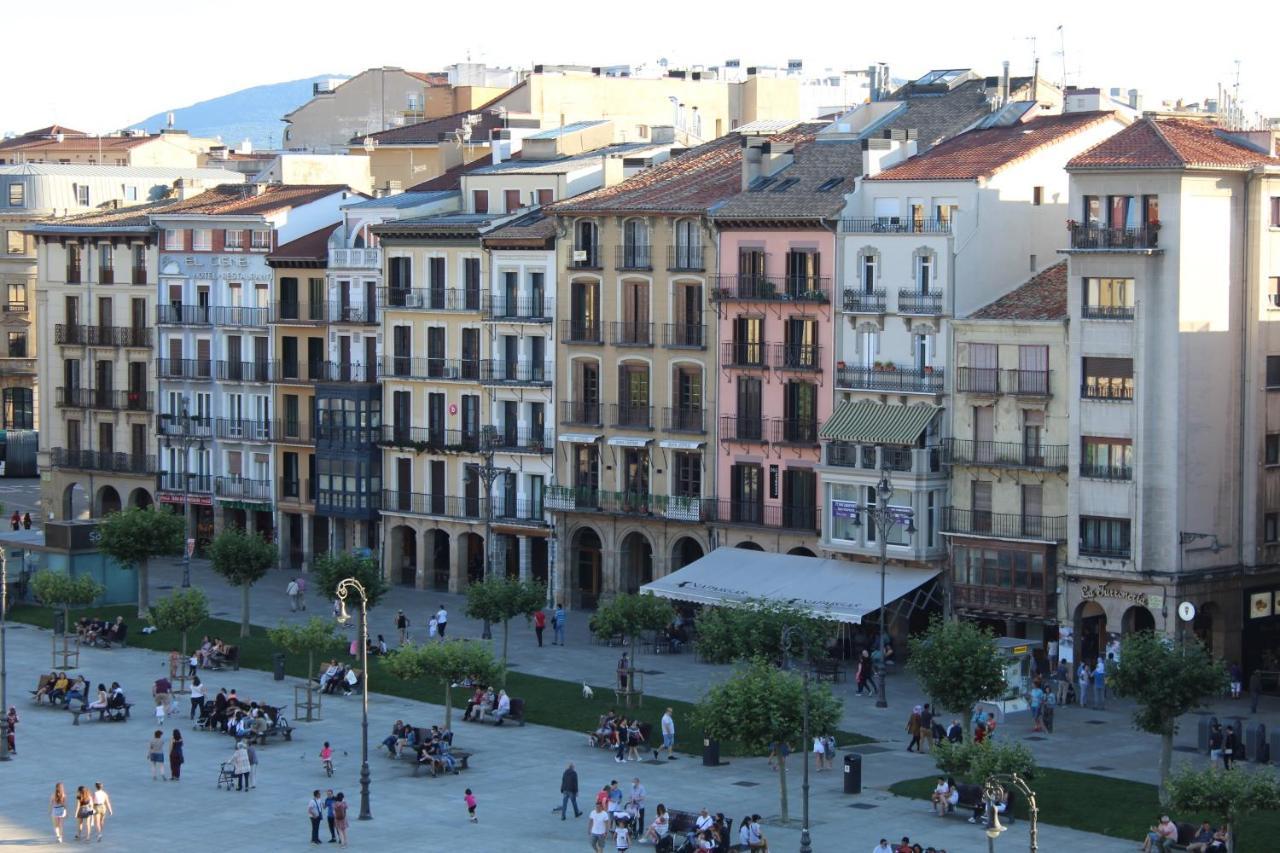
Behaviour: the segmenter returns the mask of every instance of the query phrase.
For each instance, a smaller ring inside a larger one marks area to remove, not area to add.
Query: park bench
[[[604,749],[617,749],[616,745],[607,737],[596,732],[596,731],[586,733],[587,741],[589,746]],[[652,724],[643,722],[640,725],[641,742],[637,745],[639,749],[643,750],[647,748],[650,741],[650,737],[652,730]]]
[[[525,726],[525,703],[523,699],[511,697],[510,700],[510,710],[505,719],[515,723],[520,726]],[[482,720],[492,718],[497,724],[496,708],[490,707],[484,709],[482,713]]]
[[[283,713],[284,705],[277,708],[259,705],[259,710],[266,715],[270,723],[268,728],[260,732],[253,733],[247,737],[248,742],[260,745],[265,745],[267,738],[274,735],[280,735],[287,741],[291,741],[293,728]]]
[[[677,809],[668,809],[669,828],[668,833],[673,841],[675,849],[679,849],[687,834],[694,831],[699,817],[699,812],[686,811]],[[729,849],[733,849],[737,846],[733,843],[733,820],[726,817],[726,825],[728,829],[726,842]],[[640,828],[641,833],[648,828]]]
[[[44,674],[40,676],[36,689],[29,691],[33,699],[39,704],[43,704],[42,700],[45,695],[43,691],[50,682],[54,680],[49,674]]]
[[[986,802],[983,797],[983,786],[963,783],[956,786],[960,796],[955,806],[948,808],[948,814],[954,814],[971,817],[974,807],[986,808]],[[1000,814],[1001,823],[1008,825],[1014,822],[1014,809],[1016,802],[1016,790],[1006,789],[1008,800],[1008,805],[1005,811]]]
[[[340,690],[344,692],[349,690],[353,692],[359,688],[363,675],[363,671],[359,669],[353,668],[349,671],[356,676],[356,682],[353,684],[349,684],[345,681],[340,682],[340,687],[335,689],[335,693],[329,695],[337,695],[337,691]],[[321,679],[328,670],[328,666],[322,666],[318,673],[311,678],[311,681],[319,688],[321,684]]]
[[[418,777],[422,768],[427,768],[432,778],[445,773],[445,763],[442,757],[436,756],[425,756],[423,761],[415,761],[413,776]],[[463,750],[456,750],[450,749],[450,755],[454,760],[454,776],[462,770],[469,768],[469,759],[473,753]]]
[[[239,671],[240,655],[240,647],[235,645],[225,647],[227,648],[226,654],[219,659],[207,658],[204,668],[210,671],[220,671],[229,667],[235,671]]]
[[[133,703],[126,702],[118,706],[103,708],[92,708],[85,706],[78,708],[67,708],[73,716],[73,725],[78,727],[82,714],[92,721],[95,714],[98,721],[124,722],[130,718],[130,714]]]

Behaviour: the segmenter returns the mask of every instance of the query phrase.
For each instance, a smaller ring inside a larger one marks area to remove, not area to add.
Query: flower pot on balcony
[[[846,368],[846,362],[842,360],[836,362],[836,366],[838,369],[842,369]]]
[[[926,366],[922,368],[925,375],[932,375],[934,372],[934,368],[931,366]]]

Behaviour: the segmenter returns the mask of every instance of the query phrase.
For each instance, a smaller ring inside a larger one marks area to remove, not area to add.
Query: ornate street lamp
[[[798,640],[803,656],[803,669],[802,673],[803,687],[802,738],[800,753],[803,759],[802,794],[802,805],[803,813],[800,846],[800,853],[812,853],[809,825],[809,763],[808,759],[809,743],[809,712],[810,706],[809,685],[810,669],[809,650],[806,635],[796,626],[786,626],[782,629],[781,642],[785,664],[789,668],[791,646]]]
[[[369,677],[368,656],[368,632],[367,611],[368,599],[366,591],[362,584],[355,578],[346,578],[339,582],[336,591],[340,604],[339,624],[346,624],[351,620],[346,607],[346,598],[353,591],[359,595],[361,608],[360,629],[360,640],[362,675],[362,763],[360,776],[361,798],[359,820],[371,820],[369,793],[370,774],[368,758],[368,681]]]

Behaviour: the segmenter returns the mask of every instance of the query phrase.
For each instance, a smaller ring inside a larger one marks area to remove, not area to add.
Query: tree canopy
[[[958,743],[941,740],[933,746],[933,755],[936,765],[941,773],[952,775],[975,784],[983,784],[991,775],[1016,773],[1027,780],[1034,776],[1036,768],[1034,756],[1025,743],[986,739],[980,742],[969,741]]]
[[[136,569],[138,582],[138,617],[146,618],[149,611],[149,561],[154,557],[180,555],[184,546],[185,523],[182,517],[166,509],[132,507],[103,517],[99,523],[99,550],[112,558],[123,567]]]
[[[794,627],[800,634],[793,643],[792,657],[800,656],[800,649],[807,649],[810,660],[822,659],[835,635],[836,623],[817,619],[802,609],[772,602],[753,601],[738,605],[725,605],[705,608],[698,620],[698,649],[700,657],[712,663],[724,663],[761,657],[778,663],[785,657],[781,645],[781,635],[784,627]]]
[[[233,525],[228,525],[213,540],[210,547],[211,567],[231,585],[241,587],[241,614],[240,637],[248,637],[250,633],[250,588],[261,579],[278,560],[278,548],[257,533],[250,533]]]
[[[30,579],[30,588],[35,597],[44,605],[62,610],[63,616],[63,631],[68,627],[70,608],[77,606],[85,606],[91,604],[102,595],[104,588],[92,576],[84,574],[73,577],[66,574],[49,570],[41,570]]]
[[[968,721],[977,702],[999,697],[1006,688],[1004,666],[997,649],[994,636],[987,630],[967,621],[945,621],[935,616],[926,631],[909,639],[910,657],[909,668],[920,678],[925,694],[948,712],[962,715]]]
[[[1178,718],[1202,706],[1206,697],[1221,694],[1228,686],[1228,675],[1224,666],[1215,660],[1197,639],[1174,640],[1150,631],[1125,634],[1121,644],[1120,660],[1110,675],[1111,688],[1120,696],[1133,699],[1137,703],[1133,713],[1133,723],[1137,729],[1161,736],[1160,776],[1162,788],[1168,779],[1173,738],[1177,730]]]
[[[1183,764],[1170,772],[1165,785],[1165,795],[1170,808],[1185,815],[1190,813],[1210,815],[1218,821],[1228,823],[1230,839],[1230,850],[1234,853],[1240,823],[1250,814],[1261,811],[1274,811],[1280,809],[1280,780],[1271,769],[1250,770],[1238,765],[1227,771],[1215,766],[1195,767],[1189,764]]]
[[[452,698],[452,687],[469,678],[484,684],[492,684],[502,677],[504,667],[494,656],[486,644],[470,640],[451,639],[419,645],[409,642],[383,660],[382,667],[393,676],[404,681],[413,681],[425,678],[437,680],[445,687],[445,728],[451,728]]]
[[[327,598],[331,599],[336,597],[336,590],[341,581],[348,577],[355,578],[365,589],[368,607],[373,608],[388,590],[389,586],[383,577],[378,561],[371,557],[361,557],[345,552],[330,552],[315,559],[312,573],[314,577],[316,591]]]
[[[181,649],[184,662],[186,657],[188,632],[209,617],[208,599],[200,588],[174,590],[169,596],[157,600],[151,607],[151,619],[158,628],[166,630],[175,630],[181,633]]]
[[[340,642],[340,637],[336,626],[331,620],[314,616],[299,624],[282,624],[268,630],[268,638],[272,644],[294,654],[306,654],[308,663],[304,683],[308,691],[307,720],[311,721],[312,709],[309,695],[317,686],[312,680],[318,671],[313,659],[316,653],[324,653]]]
[[[509,620],[523,614],[526,618],[546,603],[546,585],[536,581],[525,581],[500,575],[492,575],[467,587],[467,603],[465,612],[468,617],[494,623],[501,623],[503,627],[502,660],[504,680],[509,646]]]

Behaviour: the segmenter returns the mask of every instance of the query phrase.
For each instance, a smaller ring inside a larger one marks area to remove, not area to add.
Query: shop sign
[[[192,494],[184,496],[180,494],[162,492],[157,495],[157,502],[164,504],[168,504],[181,506],[185,503],[195,506],[212,506],[212,499],[207,495]]]
[[[219,503],[224,509],[237,509],[251,512],[258,511],[271,511],[272,509],[270,502],[264,502],[260,503],[237,500],[220,500]]]
[[[1121,589],[1107,583],[1096,585],[1082,584],[1080,589],[1081,597],[1087,600],[1110,599],[1115,599],[1146,607],[1151,607],[1151,601],[1148,593]]]
[[[859,506],[858,502],[854,501],[832,499],[831,504],[833,518],[856,518],[858,514]]]

